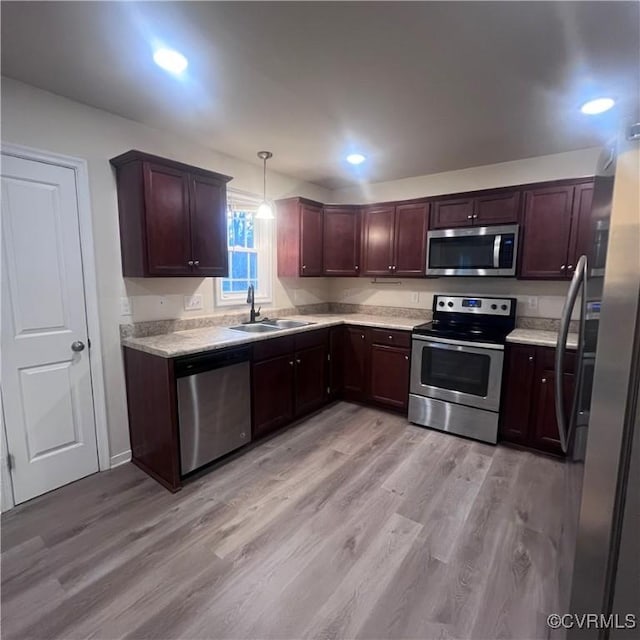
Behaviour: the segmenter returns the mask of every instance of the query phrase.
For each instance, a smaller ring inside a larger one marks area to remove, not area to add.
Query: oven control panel
[[[515,301],[510,298],[495,298],[463,296],[434,295],[434,301],[433,310],[439,312],[449,312],[478,314],[500,316],[510,316],[512,313],[512,307]]]

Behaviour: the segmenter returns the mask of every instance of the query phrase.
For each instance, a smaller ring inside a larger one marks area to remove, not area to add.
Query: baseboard
[[[132,454],[130,449],[115,455],[110,458],[110,468],[112,469],[116,467],[131,461]]]

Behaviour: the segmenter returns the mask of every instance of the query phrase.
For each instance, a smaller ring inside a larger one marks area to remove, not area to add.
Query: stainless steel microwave
[[[435,230],[427,232],[427,255],[426,274],[434,276],[515,276],[518,245],[518,224],[509,225],[482,227],[454,228],[443,230]]]

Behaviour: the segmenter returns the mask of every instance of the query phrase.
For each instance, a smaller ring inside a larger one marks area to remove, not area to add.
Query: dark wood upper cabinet
[[[314,276],[323,276],[323,208],[322,204],[302,198],[289,198],[276,202],[277,216],[277,260],[279,277]]]
[[[433,202],[432,207],[430,229],[443,229],[457,227],[491,225],[518,223],[520,219],[521,192],[516,188],[505,188],[458,195],[454,197],[449,196],[442,199],[438,199]]]
[[[225,277],[228,273],[227,223],[226,216],[212,216],[211,211],[226,210],[226,189],[220,182],[205,176],[192,176],[190,181],[191,229],[192,254],[194,258],[194,272],[208,275]]]
[[[571,233],[574,186],[563,185],[529,190],[525,191],[525,200],[524,221],[520,254],[520,277],[526,279],[562,279],[570,276],[569,263],[569,245]]]
[[[358,276],[360,268],[360,247],[361,243],[360,212],[359,207],[326,205],[324,209],[323,248],[323,274],[331,276]]]
[[[506,224],[518,223],[520,219],[520,212],[521,194],[519,190],[497,190],[486,193],[475,198],[474,209],[474,217],[473,221],[475,226]]]
[[[395,209],[394,246],[394,275],[405,277],[424,276],[426,268],[426,238],[428,223],[428,213],[429,205],[425,203],[397,205]]]
[[[568,263],[568,270],[572,273],[578,260],[581,255],[589,255],[593,241],[593,230],[591,226],[593,222],[591,214],[593,195],[593,182],[576,185],[572,210],[572,222]]]
[[[440,200],[436,200],[432,205],[430,228],[437,229],[469,226],[473,224],[473,205],[474,201],[472,197],[467,197],[463,198],[459,198]]]
[[[363,208],[362,216],[362,265],[361,274],[369,276],[401,276],[405,277],[424,276],[426,264],[426,235],[429,205],[425,202]]]
[[[137,151],[130,151],[110,160],[116,170],[123,276],[129,277],[186,276],[226,276],[228,272],[228,260],[226,246],[226,183],[232,178],[199,168]]]
[[[395,206],[384,206],[380,207],[364,207],[362,215],[362,274],[370,276],[393,275],[395,212]]]

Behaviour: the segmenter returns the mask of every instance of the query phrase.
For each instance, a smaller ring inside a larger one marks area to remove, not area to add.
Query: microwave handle
[[[500,249],[502,241],[502,234],[498,234],[494,236],[493,259],[493,268],[498,269],[499,267]]]

